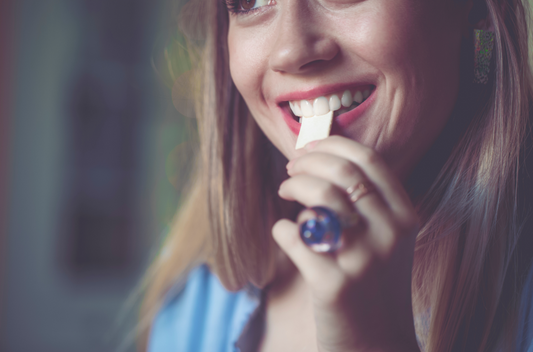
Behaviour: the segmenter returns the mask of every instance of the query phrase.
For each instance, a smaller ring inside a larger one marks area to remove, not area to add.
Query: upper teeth
[[[331,111],[336,111],[342,108],[351,106],[354,101],[359,104],[363,102],[370,94],[370,89],[367,89],[355,91],[353,95],[351,91],[347,90],[341,93],[338,93],[327,96],[322,96],[312,100],[289,101],[289,105],[294,115],[307,117],[323,115]]]

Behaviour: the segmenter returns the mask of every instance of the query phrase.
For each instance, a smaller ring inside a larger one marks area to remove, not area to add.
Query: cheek
[[[361,55],[362,59],[379,68],[384,78],[386,87],[390,94],[399,89],[403,96],[403,104],[407,106],[420,107],[425,104],[434,104],[433,109],[454,103],[450,101],[455,96],[458,85],[459,69],[459,56],[461,36],[458,27],[453,25],[454,21],[448,16],[439,14],[439,10],[444,13],[445,9],[418,8],[414,9],[408,6],[387,6],[377,7],[361,19],[357,25],[358,29],[351,37],[355,44],[356,50]]]
[[[262,80],[261,68],[265,63],[261,58],[266,56],[261,51],[261,40],[256,36],[249,35],[246,31],[241,30],[232,30],[231,26],[228,35],[228,47],[229,53],[230,73],[234,83],[243,96],[246,101],[250,100],[254,95],[259,93]]]
[[[370,145],[378,149],[383,147],[388,148],[382,144],[396,143],[409,137],[409,133],[419,115],[421,96],[426,91],[427,75],[431,69],[427,67],[425,54],[422,50],[425,44],[420,37],[421,30],[417,14],[401,8],[396,9],[389,5],[381,7],[376,6],[363,13],[351,26],[343,25],[344,28],[354,28],[349,32],[342,33],[346,41],[343,47],[351,51],[349,57],[364,61],[366,65],[379,70],[379,103],[371,120],[366,123],[364,136],[360,136]],[[357,60],[352,65],[358,65]]]
[[[295,141],[289,130],[285,127],[280,128],[278,124],[283,124],[282,120],[270,119],[272,115],[268,108],[263,95],[263,85],[265,81],[264,77],[268,66],[267,38],[255,29],[247,29],[239,28],[233,32],[230,25],[230,30],[228,36],[228,45],[231,77],[236,87],[245,101],[248,108],[258,124],[265,134],[280,151],[289,159],[295,156],[294,145]]]
[[[376,7],[366,12],[353,22],[350,32],[344,32],[345,48],[350,48],[351,55],[364,61],[371,66],[379,69],[381,83],[379,104],[371,120],[366,121],[364,128],[352,131],[360,141],[380,151],[391,164],[401,163],[406,165],[413,162],[404,159],[403,155],[415,155],[414,149],[425,150],[437,136],[447,120],[454,105],[459,83],[459,56],[461,35],[457,28],[450,25],[454,21],[424,8],[418,12],[405,7],[393,8],[391,4],[387,6]]]
[[[406,0],[394,2],[377,0],[373,5],[365,8],[364,12],[352,17],[344,17],[339,27],[344,28],[342,37],[345,42],[344,47],[351,48],[351,54],[358,56],[372,66],[377,68],[388,78],[401,78],[406,83],[412,84],[414,80],[420,83],[432,81],[432,77],[436,76],[440,73],[444,78],[449,72],[442,74],[442,69],[446,70],[456,58],[460,35],[454,25],[453,19],[442,13],[447,11],[444,7],[436,9],[428,5],[422,5],[417,1]]]
[[[373,66],[379,68],[380,72],[387,78],[388,84],[392,83],[391,79],[401,78],[405,81],[405,77],[410,78],[414,78],[423,67],[420,64],[424,62],[415,43],[420,43],[417,32],[410,27],[402,23],[395,23],[392,21],[387,21],[387,17],[378,17],[376,18],[368,18],[361,23],[362,29],[355,39],[357,40],[358,48],[357,52],[362,56],[363,60],[367,61]]]

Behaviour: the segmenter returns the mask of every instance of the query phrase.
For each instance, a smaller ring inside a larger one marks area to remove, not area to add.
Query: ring
[[[333,252],[340,248],[342,230],[353,226],[359,222],[359,215],[355,212],[346,217],[341,218],[332,210],[325,207],[317,206],[309,209],[314,212],[316,216],[302,223],[299,228],[300,236],[304,243],[313,250],[320,253],[325,252]]]
[[[352,203],[356,202],[361,198],[371,192],[374,191],[374,187],[368,182],[359,182],[354,185],[347,188],[346,191]]]

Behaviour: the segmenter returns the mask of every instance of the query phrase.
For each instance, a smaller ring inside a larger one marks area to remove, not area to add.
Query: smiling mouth
[[[354,109],[364,102],[372,93],[375,88],[372,84],[367,86],[360,87],[319,97],[309,100],[308,99],[291,101],[288,102],[293,119],[301,124],[301,118],[327,114],[328,112],[333,111],[335,117]]]

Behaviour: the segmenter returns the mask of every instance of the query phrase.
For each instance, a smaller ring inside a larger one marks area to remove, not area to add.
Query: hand
[[[341,216],[357,211],[361,218],[357,226],[343,231],[343,245],[337,252],[330,254],[315,253],[303,243],[299,236],[298,223],[285,219],[278,221],[273,228],[273,236],[279,245],[295,264],[312,292],[318,349],[322,352],[369,351],[418,351],[413,322],[411,298],[411,274],[415,239],[418,232],[418,219],[408,196],[399,181],[376,152],[352,140],[338,136],[332,136],[306,147],[307,153],[289,162],[288,169],[289,178],[280,185],[279,194],[284,199],[298,202],[307,207],[326,206]],[[352,204],[345,189],[361,182],[370,182],[375,189]],[[305,217],[305,210],[299,218]]]

